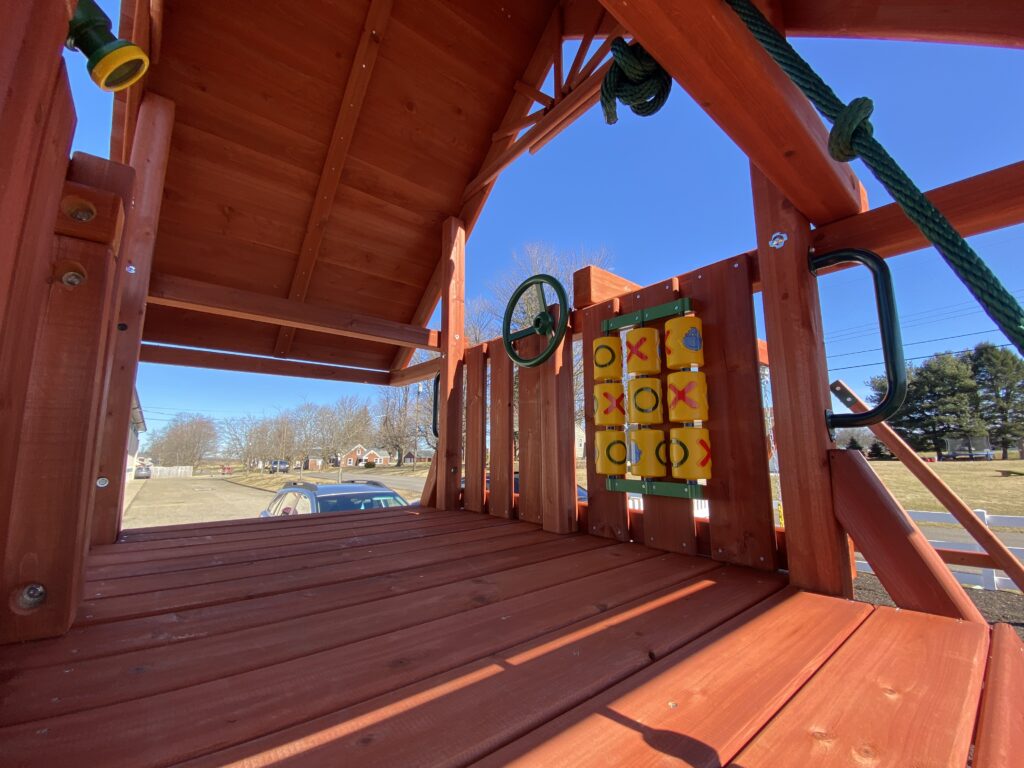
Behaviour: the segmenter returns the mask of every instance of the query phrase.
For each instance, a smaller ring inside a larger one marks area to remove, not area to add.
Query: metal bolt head
[[[38,607],[45,602],[47,594],[45,586],[40,583],[31,583],[24,586],[20,591],[17,597],[17,603],[19,607],[25,610],[30,610]]]
[[[784,232],[775,232],[769,240],[768,244],[771,249],[779,249],[783,248],[788,240],[788,234]]]
[[[133,263],[129,262],[126,266],[126,272],[129,274],[136,274],[137,269]]]
[[[96,488],[105,488],[109,486],[110,482],[108,478],[102,476],[96,479]]]
[[[61,281],[63,285],[70,287],[77,287],[84,283],[85,279],[85,275],[80,272],[70,270],[61,274]]]

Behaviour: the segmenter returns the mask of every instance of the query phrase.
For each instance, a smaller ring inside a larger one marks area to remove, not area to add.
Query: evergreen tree
[[[848,450],[854,450],[863,452],[863,447],[860,443],[855,436],[851,436],[844,447]]]
[[[868,458],[875,460],[886,460],[892,457],[889,451],[881,442],[876,440],[877,441],[872,442],[867,453]]]
[[[967,356],[977,385],[978,407],[980,416],[987,426],[989,438],[994,446],[1001,448],[1003,460],[1007,459],[1009,448],[1024,436],[1024,360],[1015,352],[1007,348],[999,348],[987,342],[982,342]]]

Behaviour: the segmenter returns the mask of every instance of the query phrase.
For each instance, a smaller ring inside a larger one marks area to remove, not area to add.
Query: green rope
[[[1024,353],[1024,310],[984,262],[946,218],[924,195],[876,139],[869,119],[873,106],[870,99],[859,97],[846,106],[749,0],[726,0],[763,47],[825,117],[834,124],[829,137],[829,152],[834,159],[845,163],[859,156],[906,214],[935,247],[990,317],[1023,355]]]
[[[671,78],[651,55],[638,43],[628,44],[619,36],[612,41],[611,48],[613,62],[602,83],[600,98],[606,122],[611,125],[617,122],[616,98],[638,115],[651,116],[665,104],[671,90]]]

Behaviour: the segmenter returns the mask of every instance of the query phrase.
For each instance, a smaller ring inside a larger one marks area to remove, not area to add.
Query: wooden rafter
[[[440,358],[435,358],[400,370],[391,372],[389,382],[390,386],[404,386],[433,378],[438,372],[440,368]]]
[[[305,300],[330,214],[337,192],[357,122],[392,8],[393,0],[371,0],[360,40],[349,73],[313,203],[311,208],[288,297],[292,301],[301,302]],[[295,331],[294,327],[285,326],[280,329],[274,351],[277,356],[286,356],[290,350]]]
[[[563,92],[570,89],[576,84],[576,78],[583,66],[593,40],[605,17],[606,13],[603,8],[598,7],[592,27],[584,34],[565,79],[563,86]],[[608,40],[613,39],[609,36]]]
[[[217,352],[188,348],[146,344],[141,345],[139,361],[149,363],[277,375],[379,385],[386,385],[390,382],[388,372],[265,357]]]
[[[438,350],[438,331],[334,308],[295,302],[289,300],[170,275],[154,275],[150,282],[148,303],[264,323],[327,334],[409,347]]]
[[[655,0],[601,0],[610,13],[627,28],[800,211],[817,225],[859,213],[864,207],[861,185],[848,165],[837,163],[827,153],[827,131],[812,105],[756,41],[737,16],[718,0],[693,0],[683,3],[665,3]]]

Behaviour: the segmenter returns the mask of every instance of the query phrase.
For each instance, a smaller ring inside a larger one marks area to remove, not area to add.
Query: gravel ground
[[[1019,636],[1024,640],[1024,595],[1004,590],[994,591],[967,588],[966,592],[987,620],[992,623],[1007,623],[1014,627]],[[860,573],[854,583],[855,599],[872,604],[894,606],[894,603],[877,578],[873,574]]]

